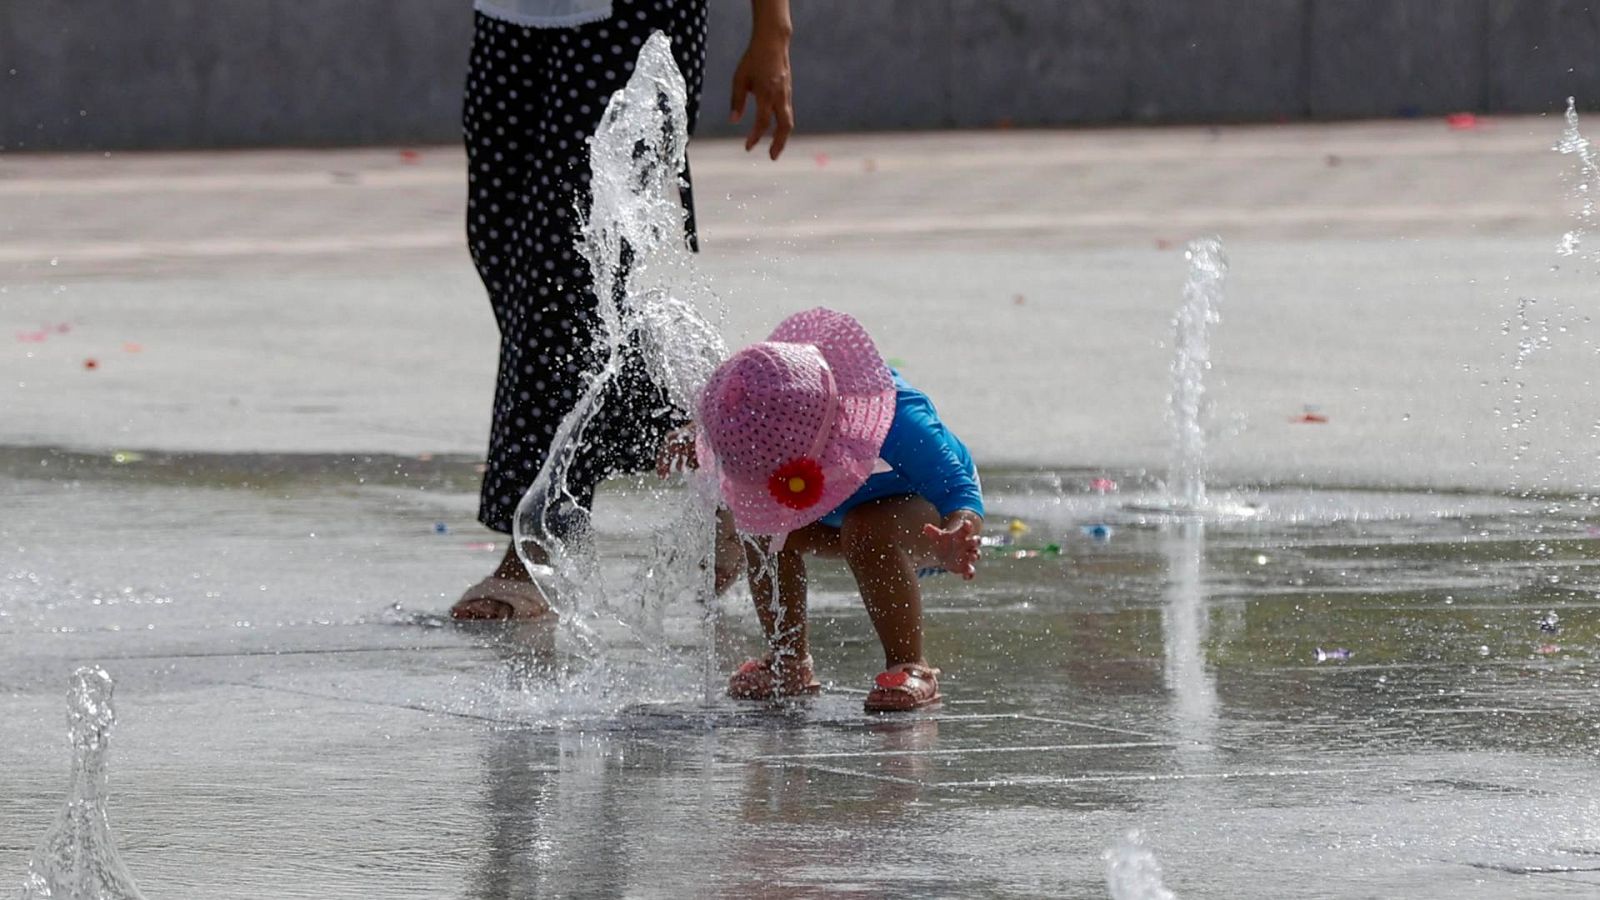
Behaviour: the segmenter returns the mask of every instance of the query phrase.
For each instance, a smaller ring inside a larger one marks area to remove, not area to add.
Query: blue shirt
[[[913,494],[924,498],[934,505],[942,518],[963,508],[982,516],[984,511],[980,484],[975,465],[966,447],[941,421],[933,404],[926,394],[912,387],[896,371],[891,370],[896,390],[896,411],[878,457],[890,470],[872,474],[860,488],[820,521],[830,527],[841,527],[845,511],[855,506],[889,496]]]

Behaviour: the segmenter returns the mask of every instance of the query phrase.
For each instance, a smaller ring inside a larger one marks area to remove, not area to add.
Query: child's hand
[[[932,524],[924,525],[923,534],[933,542],[936,557],[943,568],[968,580],[974,579],[976,572],[976,563],[979,558],[981,521],[972,514],[965,511],[959,511],[946,519],[947,527],[941,528]]]
[[[658,452],[656,471],[658,477],[666,478],[676,471],[698,468],[696,451],[695,428],[691,423],[669,432]]]

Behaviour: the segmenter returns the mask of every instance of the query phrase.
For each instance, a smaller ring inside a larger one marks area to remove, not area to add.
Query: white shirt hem
[[[598,11],[574,13],[565,15],[533,15],[514,12],[500,8],[485,0],[475,0],[474,8],[489,17],[522,27],[537,28],[567,28],[604,20],[611,17],[613,10],[607,9]]]

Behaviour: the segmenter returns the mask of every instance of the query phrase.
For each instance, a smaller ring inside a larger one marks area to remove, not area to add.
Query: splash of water
[[[1503,335],[1516,335],[1517,343],[1511,362],[1511,373],[1502,379],[1502,384],[1513,392],[1505,409],[1496,408],[1495,413],[1506,417],[1508,422],[1502,427],[1508,441],[1502,448],[1510,455],[1515,482],[1520,482],[1521,469],[1520,464],[1531,447],[1530,429],[1538,418],[1537,395],[1529,392],[1526,370],[1531,358],[1552,346],[1551,323],[1548,318],[1536,318],[1533,313],[1538,301],[1528,297],[1517,297],[1514,319],[1503,322],[1500,329]],[[1521,485],[1513,483],[1513,491]]]
[[[1194,239],[1187,246],[1185,256],[1189,263],[1189,273],[1183,291],[1183,301],[1173,320],[1175,354],[1171,367],[1172,385],[1169,397],[1169,420],[1173,428],[1173,455],[1169,469],[1168,491],[1174,504],[1186,510],[1199,511],[1206,507],[1206,449],[1204,423],[1206,412],[1204,377],[1211,367],[1209,340],[1211,326],[1220,320],[1218,305],[1221,299],[1228,266],[1220,237]]]
[[[67,802],[32,855],[20,897],[24,900],[140,900],[143,898],[117,852],[106,812],[107,776],[105,765],[109,735],[115,721],[112,699],[113,682],[107,673],[96,666],[77,669],[71,678],[68,696],[68,719],[73,756]]]
[[[1161,867],[1154,854],[1145,845],[1142,832],[1136,829],[1128,832],[1112,847],[1101,854],[1106,866],[1107,887],[1112,900],[1177,900],[1177,895],[1164,886]]]
[[[1510,395],[1492,411],[1502,421],[1501,428],[1505,438],[1502,448],[1512,464],[1512,492],[1527,493],[1530,489],[1524,478],[1523,463],[1532,448],[1532,435],[1540,415],[1534,368],[1534,358],[1554,348],[1557,336],[1572,332],[1590,320],[1571,307],[1563,311],[1554,299],[1544,304],[1545,314],[1536,314],[1542,301],[1532,297],[1518,296],[1513,316],[1501,323],[1501,335],[1515,339],[1515,350],[1502,356],[1509,364],[1509,371],[1498,380],[1500,385]],[[1563,155],[1576,156],[1576,164],[1568,174],[1570,196],[1578,202],[1572,228],[1564,233],[1557,247],[1558,256],[1600,262],[1600,250],[1584,248],[1584,243],[1600,216],[1595,194],[1600,193],[1600,157],[1582,132],[1574,98],[1569,97],[1562,136],[1553,149]],[[1558,467],[1567,464],[1566,454],[1558,447],[1556,453]]]
[[[1196,749],[1208,753],[1217,725],[1218,693],[1215,675],[1207,669],[1205,646],[1209,630],[1209,603],[1204,569],[1206,557],[1206,523],[1197,519],[1179,523],[1164,536],[1168,568],[1166,600],[1161,612],[1165,664],[1164,673],[1166,684],[1173,701],[1173,715],[1181,736],[1188,742],[1183,748],[1182,756]]]
[[[1562,138],[1555,147],[1559,153],[1578,156],[1577,174],[1568,176],[1572,179],[1570,193],[1580,203],[1574,214],[1576,221],[1575,227],[1564,235],[1558,247],[1558,253],[1563,256],[1579,255],[1590,262],[1600,262],[1600,250],[1592,249],[1580,255],[1579,250],[1583,241],[1600,219],[1600,210],[1597,206],[1597,197],[1600,193],[1600,160],[1592,144],[1580,131],[1575,97],[1569,97],[1565,115],[1566,125]],[[1600,437],[1600,418],[1590,426],[1591,436]],[[1591,320],[1585,315],[1581,321],[1586,324]],[[1594,457],[1600,460],[1600,452]]]
[[[1596,204],[1596,193],[1600,191],[1600,162],[1591,143],[1581,132],[1574,97],[1569,97],[1565,115],[1566,127],[1555,149],[1565,155],[1576,155],[1578,159],[1577,172],[1571,191],[1579,202],[1574,228],[1564,234],[1558,246],[1560,256],[1572,256],[1579,253],[1583,241],[1595,225],[1600,214]],[[1583,256],[1592,257],[1596,255],[1593,250]]]
[[[717,605],[711,589],[715,490],[697,478],[674,498],[680,507],[671,525],[658,531],[651,557],[630,585],[627,601],[607,596],[593,539],[590,515],[569,489],[569,477],[588,430],[602,409],[606,393],[633,358],[642,361],[652,381],[663,388],[673,413],[692,417],[699,391],[727,351],[719,332],[698,310],[715,302],[688,249],[678,187],[688,138],[686,86],[671,55],[669,38],[658,32],[642,45],[631,80],[612,97],[590,144],[591,206],[581,217],[580,249],[592,272],[597,318],[595,341],[599,367],[588,375],[584,392],[558,427],[543,467],[519,504],[514,519],[514,542],[520,559],[560,613],[561,631],[583,665],[605,657],[606,641],[595,626],[601,617],[621,625],[642,643],[660,650],[659,609],[688,593],[704,602],[713,628]],[[542,565],[532,559],[533,544],[545,550],[550,564]]]

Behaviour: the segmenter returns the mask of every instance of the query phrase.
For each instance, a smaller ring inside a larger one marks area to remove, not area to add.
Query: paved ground
[[[823,570],[812,601],[816,652],[829,692],[790,709],[702,703],[693,606],[670,609],[667,663],[614,668],[613,691],[556,693],[539,673],[546,635],[437,627],[446,597],[494,556],[470,530],[470,464],[392,460],[217,458],[129,462],[10,452],[0,474],[8,506],[0,616],[0,874],[19,879],[27,852],[61,804],[67,766],[62,688],[73,665],[97,662],[118,678],[121,725],[113,737],[110,818],[128,864],[150,897],[907,896],[1106,897],[1102,853],[1139,827],[1179,897],[1591,897],[1597,876],[1593,663],[1600,644],[1594,513],[1486,497],[1324,492],[1257,495],[1269,511],[1258,521],[1202,529],[1141,526],[1118,506],[1150,497],[1132,472],[1110,498],[1086,491],[1090,471],[991,479],[994,511],[1030,520],[1029,541],[1063,545],[1061,556],[990,560],[976,585],[929,584],[929,641],[951,702],[933,715],[866,717],[860,694],[879,661],[866,620],[840,571]],[[656,520],[616,491],[601,504],[611,580],[618,585],[644,560],[634,533]],[[754,647],[752,615],[732,599],[718,670]],[[1086,539],[1083,524],[1114,521],[1110,541]],[[1350,660],[1317,663],[1316,648],[1350,650]],[[1554,632],[1537,623],[1559,609]]]
[[[1231,479],[1495,487],[1517,478],[1507,428],[1519,405],[1509,377],[1517,345],[1517,298],[1536,299],[1524,318],[1551,337],[1523,367],[1527,476],[1579,488],[1592,482],[1596,441],[1587,391],[1595,345],[1595,274],[1556,267],[1555,243],[1569,225],[1557,118],[1486,120],[1476,130],[1452,131],[1439,121],[1314,126],[807,138],[776,167],[723,141],[700,144],[693,155],[706,234],[704,264],[726,304],[733,339],[757,337],[787,310],[824,302],[859,314],[991,464],[1164,466],[1169,323],[1185,275],[1181,243],[1198,232],[1222,233],[1234,266],[1215,341],[1215,467]],[[0,362],[8,395],[0,443],[167,449],[482,452],[493,366],[494,328],[461,242],[461,160],[454,148],[387,151],[0,158],[0,258],[8,332],[66,323],[74,330],[37,344],[12,341]],[[1328,427],[1290,426],[1306,405],[1320,406]]]
[[[990,559],[976,585],[930,583],[929,637],[952,701],[935,714],[885,721],[858,712],[877,651],[843,573],[823,570],[813,607],[828,693],[793,709],[704,704],[695,606],[669,609],[667,661],[639,669],[619,650],[612,691],[555,693],[541,675],[550,635],[443,628],[436,615],[500,550],[472,522],[474,476],[492,376],[493,327],[459,241],[460,159],[454,149],[93,158],[0,157],[0,391],[0,884],[15,878],[61,801],[67,764],[61,695],[73,665],[101,663],[118,679],[123,724],[114,737],[111,820],[127,861],[150,897],[891,896],[1107,896],[1103,852],[1138,827],[1179,897],[1590,897],[1597,882],[1594,700],[1599,514],[1582,494],[1595,481],[1593,272],[1551,268],[1566,219],[1557,121],[1530,118],[1451,132],[1443,123],[806,139],[777,167],[708,142],[695,155],[710,272],[741,340],[803,303],[827,302],[860,314],[979,451],[996,518],[1028,521],[1022,547],[1062,546],[1060,555]],[[1227,240],[1234,268],[1215,342],[1214,480],[1263,510],[1254,519],[1186,529],[1133,509],[1159,497],[1168,329],[1184,276],[1181,240],[1214,229]],[[608,578],[625,586],[655,521],[651,507],[618,488],[601,505]],[[731,600],[716,664],[723,671],[753,646],[753,616]],[[1540,499],[1508,498],[1512,485],[1549,488]],[[1291,425],[1313,403],[1329,422]],[[1317,648],[1353,654],[1318,664]]]

